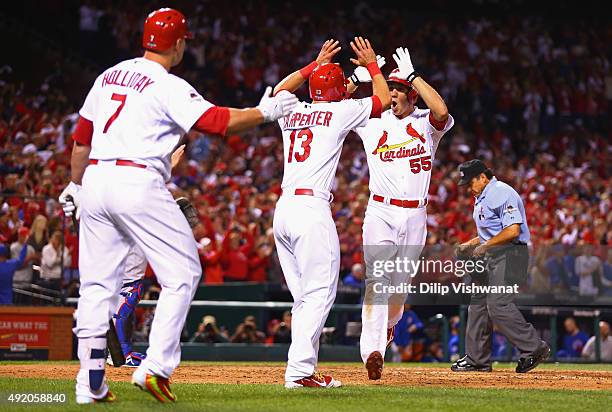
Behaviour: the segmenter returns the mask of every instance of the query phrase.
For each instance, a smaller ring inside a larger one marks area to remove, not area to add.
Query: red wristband
[[[373,77],[378,74],[382,74],[380,69],[378,66],[377,62],[371,62],[366,65],[366,67],[372,79]]]
[[[311,63],[299,70],[300,73],[304,79],[308,79],[310,75],[318,65],[316,61],[311,62]]]

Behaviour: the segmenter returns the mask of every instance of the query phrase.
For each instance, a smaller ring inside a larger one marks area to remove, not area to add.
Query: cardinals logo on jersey
[[[404,142],[391,145],[386,144],[388,137],[388,132],[384,131],[378,142],[377,146],[372,153],[374,155],[380,154],[380,160],[384,162],[391,162],[395,159],[400,158],[406,158],[420,155],[425,153],[425,149],[423,145],[419,144],[417,147],[410,148],[403,147],[417,140],[419,138],[414,137]]]
[[[421,143],[425,144],[426,142],[425,138],[420,134],[412,127],[411,123],[409,123],[406,127],[406,131],[409,136],[419,139],[421,142]]]
[[[388,135],[387,131],[384,131],[382,136],[380,138],[376,148],[372,153],[374,155],[375,155],[381,152],[380,149],[385,149],[389,146],[384,144],[387,142]]]

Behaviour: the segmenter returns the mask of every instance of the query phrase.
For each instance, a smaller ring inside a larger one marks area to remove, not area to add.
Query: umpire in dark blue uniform
[[[473,282],[478,285],[499,286],[503,289],[526,280],[529,255],[527,246],[530,236],[523,204],[519,194],[507,184],[497,180],[481,160],[476,159],[460,164],[459,169],[461,177],[458,185],[467,185],[471,193],[475,198],[473,217],[477,227],[478,236],[458,247],[458,255],[485,259],[487,270],[481,274],[472,274]],[[502,292],[472,294],[468,312],[466,335],[466,355],[453,364],[451,370],[458,372],[491,372],[492,335],[493,325],[521,352],[516,372],[522,373],[533,369],[550,355],[550,346],[540,339],[534,327],[526,321],[514,303],[515,293]]]

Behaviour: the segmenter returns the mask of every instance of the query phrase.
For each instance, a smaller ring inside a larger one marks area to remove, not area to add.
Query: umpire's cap
[[[458,185],[464,185],[469,184],[472,178],[480,175],[480,174],[489,170],[485,164],[481,160],[477,159],[473,159],[465,162],[459,165],[458,169],[461,177]]]

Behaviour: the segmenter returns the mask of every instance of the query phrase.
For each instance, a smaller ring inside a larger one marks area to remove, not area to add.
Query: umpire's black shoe
[[[456,372],[492,372],[492,366],[477,366],[470,363],[468,359],[467,355],[454,362],[451,366],[451,371]]]
[[[532,355],[526,358],[521,358],[518,360],[518,364],[516,368],[516,373],[525,373],[533,369],[538,366],[541,362],[546,361],[549,357],[551,352],[551,348],[546,342],[542,341],[540,348],[535,351]]]

